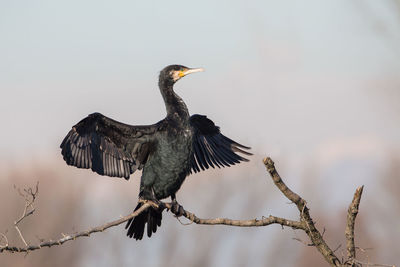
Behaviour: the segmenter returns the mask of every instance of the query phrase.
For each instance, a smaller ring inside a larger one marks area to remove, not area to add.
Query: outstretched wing
[[[147,126],[131,126],[113,120],[99,113],[93,113],[76,124],[66,136],[60,146],[63,157],[67,164],[75,166],[79,168],[89,168],[101,175],[105,175],[113,177],[123,177],[128,180],[130,175],[137,169],[141,169],[146,162],[148,156],[154,148],[154,135],[158,128],[158,124]]]
[[[228,138],[221,133],[219,127],[215,125],[213,121],[202,115],[195,114],[190,117],[190,123],[194,131],[193,142],[194,156],[191,161],[191,167],[194,172],[198,172],[209,168],[209,166],[215,168],[216,165],[219,168],[233,165],[242,161],[247,161],[249,160],[237,154],[238,152],[247,155],[252,155],[252,154],[243,150],[243,148],[247,150],[251,148],[242,145]]]

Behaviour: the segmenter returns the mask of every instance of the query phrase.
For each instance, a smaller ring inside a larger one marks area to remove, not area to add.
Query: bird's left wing
[[[190,123],[194,132],[193,141],[194,156],[191,161],[191,168],[195,173],[209,168],[209,166],[215,168],[215,166],[219,167],[230,166],[243,161],[247,161],[249,160],[237,154],[238,152],[247,155],[253,155],[243,149],[247,150],[251,147],[244,146],[228,138],[221,133],[219,127],[215,125],[213,121],[202,115],[195,114],[190,117]]]
[[[62,155],[67,164],[75,166],[79,168],[89,168],[101,175],[105,175],[113,177],[123,177],[128,180],[130,175],[137,169],[141,169],[146,162],[148,156],[154,147],[155,140],[154,136],[157,131],[159,124],[144,126],[133,126],[121,123],[111,119],[99,113],[93,113],[76,124],[70,131],[64,139],[60,146]]]

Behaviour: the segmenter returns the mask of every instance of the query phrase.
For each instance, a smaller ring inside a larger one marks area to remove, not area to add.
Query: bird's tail
[[[152,233],[155,233],[157,229],[157,226],[161,226],[162,214],[162,210],[157,210],[151,207],[137,216],[129,220],[124,228],[128,229],[127,236],[131,238],[133,237],[137,240],[141,240],[143,236],[145,228],[145,224],[147,223],[147,233],[148,237],[151,237]],[[134,211],[138,210],[144,203],[139,202]]]

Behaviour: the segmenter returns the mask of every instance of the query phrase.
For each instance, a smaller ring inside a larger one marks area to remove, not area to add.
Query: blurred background
[[[157,87],[158,73],[164,66],[177,63],[192,67],[204,67],[206,72],[184,78],[174,87],[193,113],[207,114],[227,136],[252,147],[251,161],[231,168],[212,170],[188,177],[177,196],[179,202],[188,210],[203,218],[220,217],[243,219],[272,215],[298,220],[298,211],[274,186],[262,163],[263,156],[272,157],[284,181],[307,201],[319,230],[326,229],[324,237],[340,258],[346,256],[344,231],[347,209],[357,186],[365,185],[356,227],[356,245],[364,250],[357,250],[359,260],[389,264],[399,264],[400,246],[400,179],[400,0],[366,1],[201,1],[193,2],[171,1],[19,1],[1,0],[0,5],[0,114],[1,118],[0,159],[0,232],[6,232],[11,244],[22,245],[12,224],[23,213],[24,201],[14,189],[34,186],[39,180],[39,193],[34,214],[23,221],[20,227],[26,239],[33,244],[40,239],[58,239],[62,234],[83,230],[130,213],[136,205],[140,173],[134,173],[129,181],[101,176],[65,165],[58,146],[73,125],[90,113],[98,112],[128,124],[152,124],[165,117],[165,108]],[[0,266],[328,266],[317,250],[293,239],[309,240],[303,233],[275,225],[258,228],[236,228],[224,226],[181,225],[170,213],[164,213],[163,225],[153,237],[137,242],[126,237],[123,225],[87,238],[81,238],[58,247],[46,248],[27,254],[0,253]]]

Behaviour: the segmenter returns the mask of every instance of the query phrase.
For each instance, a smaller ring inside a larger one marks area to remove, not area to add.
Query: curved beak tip
[[[193,73],[199,72],[203,72],[205,70],[202,68],[189,68],[191,69],[186,69],[188,70],[184,71],[184,75],[187,75]]]

